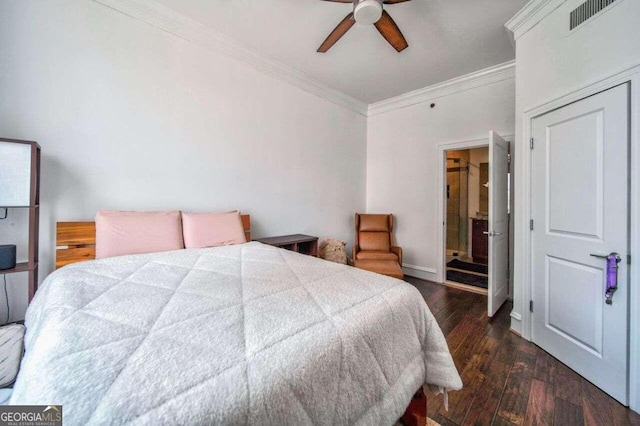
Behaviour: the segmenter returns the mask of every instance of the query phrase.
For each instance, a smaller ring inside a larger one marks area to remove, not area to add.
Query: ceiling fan
[[[357,21],[359,24],[368,25],[373,24],[387,41],[399,52],[408,47],[408,43],[393,19],[384,9],[383,4],[393,4],[405,2],[411,0],[323,0],[341,3],[353,3],[354,10],[343,19],[320,46],[317,51],[321,53],[326,53]]]

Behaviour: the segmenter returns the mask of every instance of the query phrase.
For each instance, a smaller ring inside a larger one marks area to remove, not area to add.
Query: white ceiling
[[[312,77],[365,103],[370,104],[514,59],[515,53],[504,23],[526,4],[527,0],[416,0],[384,7],[400,27],[410,46],[399,54],[386,42],[373,26],[356,25],[326,54],[315,53],[317,48],[335,27],[352,9],[352,5],[318,0],[156,0],[175,11],[200,22],[218,32]]]

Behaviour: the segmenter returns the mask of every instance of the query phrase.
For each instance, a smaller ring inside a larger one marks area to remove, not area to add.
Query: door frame
[[[630,83],[630,170],[630,250],[632,262],[629,268],[630,282],[637,285],[630,285],[629,300],[629,405],[632,410],[640,413],[640,287],[640,270],[638,263],[640,252],[640,221],[634,218],[640,217],[640,157],[640,65],[637,65],[545,103],[524,112],[522,118],[522,134],[521,147],[523,147],[516,160],[522,169],[520,175],[524,180],[518,187],[523,191],[519,225],[515,230],[522,242],[521,247],[522,262],[521,275],[514,278],[522,283],[522,299],[518,301],[521,315],[515,312],[511,316],[516,320],[522,319],[521,327],[522,337],[531,342],[533,326],[531,312],[526,307],[532,296],[532,240],[530,231],[532,186],[532,160],[531,151],[528,147],[532,132],[532,122],[535,118],[572,103],[625,83]]]
[[[441,284],[444,284],[446,280],[446,230],[446,193],[445,189],[447,177],[446,173],[446,152],[451,151],[487,147],[489,146],[489,138],[485,137],[481,139],[466,140],[451,142],[445,142],[438,144],[439,171],[438,171],[437,224],[443,224],[438,226],[437,239],[438,243],[437,250],[438,267],[436,273],[436,281]],[[513,134],[500,135],[509,142],[514,140]],[[487,129],[487,133],[491,130],[492,129]]]

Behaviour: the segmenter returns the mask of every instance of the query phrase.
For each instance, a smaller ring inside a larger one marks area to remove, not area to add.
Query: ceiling
[[[320,54],[315,51],[326,37],[345,16],[352,11],[352,5],[318,0],[156,0],[179,13],[202,23],[220,33],[312,77],[365,103],[370,104],[514,59],[515,52],[504,24],[526,4],[527,0],[417,0],[384,6],[400,28],[410,46],[399,54],[386,42],[373,26],[355,25],[328,53]]]

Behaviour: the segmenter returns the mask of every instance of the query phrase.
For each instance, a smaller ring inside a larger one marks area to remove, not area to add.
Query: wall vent
[[[588,0],[582,4],[575,9],[570,13],[570,30],[574,29],[601,11],[608,6],[612,4],[616,0]]]

